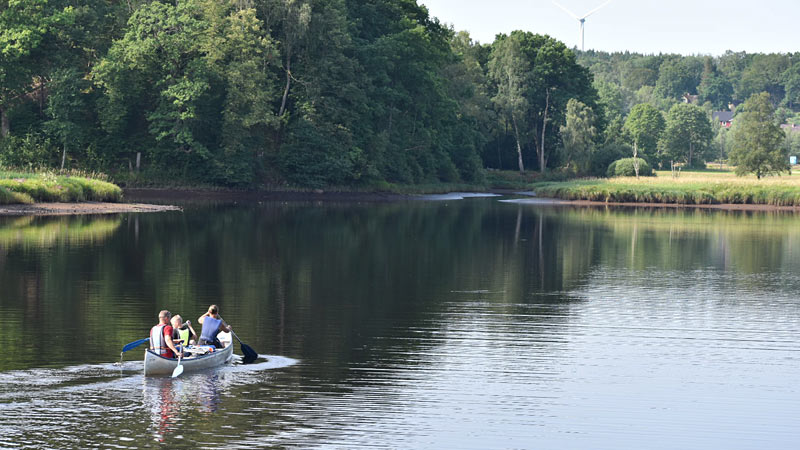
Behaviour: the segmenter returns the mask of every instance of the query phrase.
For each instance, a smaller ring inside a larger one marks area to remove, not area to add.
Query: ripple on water
[[[260,355],[259,362],[247,365],[231,364],[206,371],[184,374],[177,378],[155,378],[142,376],[143,363],[139,361],[116,364],[81,365],[55,369],[40,369],[13,371],[0,374],[0,445],[5,441],[14,442],[13,448],[39,448],[44,447],[67,448],[85,447],[101,445],[110,448],[138,448],[142,446],[142,436],[148,436],[144,443],[186,438],[172,433],[189,420],[201,418],[209,413],[234,414],[226,411],[226,403],[254,386],[268,382],[274,371],[292,366],[299,361],[276,355]]]

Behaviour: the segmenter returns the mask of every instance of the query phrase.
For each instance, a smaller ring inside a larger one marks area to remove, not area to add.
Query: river
[[[180,212],[101,216],[0,218],[0,448],[389,448],[794,449],[800,441],[798,376],[800,363],[800,217],[794,213],[573,207],[541,204],[511,197],[467,198],[436,196],[423,200],[387,202],[191,202]],[[234,364],[173,379],[142,377],[142,346],[119,357],[122,345],[147,336],[161,308],[195,321],[213,302],[244,342],[262,355],[254,365]]]

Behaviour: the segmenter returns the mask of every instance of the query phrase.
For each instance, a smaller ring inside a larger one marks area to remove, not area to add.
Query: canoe
[[[218,337],[224,347],[201,355],[194,355],[182,358],[181,365],[184,366],[184,372],[201,370],[216,367],[226,363],[232,359],[233,351],[233,347],[230,333],[219,332]],[[171,375],[178,364],[177,359],[163,357],[148,349],[146,349],[144,359],[144,376]]]

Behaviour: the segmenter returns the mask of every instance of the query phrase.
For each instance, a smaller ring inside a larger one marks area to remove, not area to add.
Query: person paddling
[[[170,324],[171,314],[168,310],[162,310],[159,314],[159,324],[151,328],[150,337],[150,349],[160,356],[167,358],[177,358],[178,351],[174,344],[172,337],[173,332],[173,328]]]
[[[184,347],[196,343],[197,337],[195,330],[192,327],[190,321],[183,322],[182,317],[178,314],[177,314],[171,318],[171,324],[173,328],[173,343],[178,343]]]
[[[202,324],[201,337],[200,335],[199,345],[213,345],[217,348],[222,348],[223,346],[217,337],[219,332],[232,332],[232,327],[226,324],[225,321],[220,318],[217,305],[211,305],[206,313],[198,318],[198,323]]]

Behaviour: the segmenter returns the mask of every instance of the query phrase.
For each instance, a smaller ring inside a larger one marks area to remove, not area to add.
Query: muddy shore
[[[168,205],[158,205],[135,203],[114,203],[92,202],[83,202],[79,203],[42,203],[26,204],[0,205],[0,216],[21,216],[25,215],[46,216],[69,215],[94,214],[135,213],[173,211],[178,211],[182,209],[180,207]]]
[[[437,197],[388,193],[362,192],[282,191],[258,192],[185,190],[163,189],[125,189],[125,198],[137,203],[110,203],[94,202],[72,203],[38,203],[27,205],[0,205],[0,216],[34,215],[38,216],[158,212],[183,210],[183,208],[166,203],[221,202],[226,203],[271,202],[275,201],[352,202],[377,203],[404,201]],[[560,206],[611,207],[638,208],[699,209],[741,211],[781,211],[800,212],[800,207],[795,207],[753,204],[701,204],[647,203],[618,203],[576,200],[575,201],[525,196],[532,193],[525,193],[522,198],[503,200],[515,203]],[[496,190],[493,194],[506,195],[514,195],[519,193],[506,190]]]

